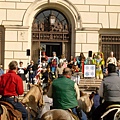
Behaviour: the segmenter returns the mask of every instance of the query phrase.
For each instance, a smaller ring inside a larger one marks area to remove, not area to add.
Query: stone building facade
[[[8,63],[12,60],[16,60],[19,62],[21,59],[24,63],[25,66],[30,59],[34,59],[36,57],[35,62],[38,58],[38,50],[41,44],[48,43],[52,44],[57,42],[48,40],[50,39],[41,42],[41,40],[33,40],[32,34],[33,28],[33,22],[37,15],[43,11],[48,10],[54,10],[58,11],[65,16],[70,26],[70,36],[69,41],[64,42],[60,41],[58,45],[61,45],[61,53],[65,53],[66,57],[68,54],[71,55],[78,56],[82,51],[87,58],[88,51],[98,52],[99,51],[103,51],[105,55],[108,55],[110,51],[114,51],[117,58],[119,59],[120,55],[118,51],[119,51],[120,47],[120,35],[119,37],[120,29],[120,0],[0,0],[0,25],[1,23],[0,30],[0,63],[4,65],[4,69],[8,69]],[[26,50],[30,48],[30,56],[26,56]],[[58,44],[53,44],[56,45]]]

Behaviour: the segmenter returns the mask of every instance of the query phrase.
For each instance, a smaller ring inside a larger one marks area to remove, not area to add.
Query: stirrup
[[[114,108],[120,108],[120,104],[112,104],[114,105],[109,105],[106,109],[106,110]]]
[[[103,115],[100,117],[101,118],[101,120],[103,120],[103,118],[111,112],[115,110],[117,110],[116,114],[118,111],[120,111],[120,106],[119,107],[115,107],[113,108],[113,106],[110,105],[110,107],[108,105],[109,109],[105,113],[103,113]],[[112,107],[110,108],[110,107]]]

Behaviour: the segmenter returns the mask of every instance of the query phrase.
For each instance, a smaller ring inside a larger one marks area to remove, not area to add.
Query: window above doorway
[[[36,16],[33,22],[32,29],[32,39],[33,41],[38,40],[43,41],[47,41],[49,40],[53,42],[54,41],[58,41],[58,42],[62,41],[67,42],[70,40],[70,34],[71,28],[69,23],[68,22],[67,18],[60,12],[56,10],[50,9],[46,10],[45,10],[41,12],[37,15]]]

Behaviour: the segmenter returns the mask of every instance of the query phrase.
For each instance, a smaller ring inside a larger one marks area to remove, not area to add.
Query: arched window
[[[45,10],[41,12],[37,15],[36,16],[33,22],[32,29],[32,40],[35,41],[37,40],[42,41],[50,40],[52,41],[59,40],[60,42],[65,41],[66,41],[66,42],[70,40],[70,30],[71,32],[70,23],[69,25],[68,21],[64,15],[60,12],[56,10],[50,9],[49,10]]]

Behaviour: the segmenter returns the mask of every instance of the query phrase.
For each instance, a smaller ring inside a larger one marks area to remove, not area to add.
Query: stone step
[[[102,83],[80,83],[79,85],[81,86],[88,85],[100,85]]]
[[[80,84],[85,84],[83,85],[88,84],[101,84],[101,82],[80,82]]]
[[[103,81],[96,81],[98,82],[94,81],[83,81],[81,82],[80,80],[80,83],[97,83],[95,84],[100,83]]]
[[[91,93],[91,92],[95,91],[96,88],[100,88],[99,87],[102,81],[101,79],[82,79],[80,80],[79,89],[87,93]]]
[[[81,80],[80,78],[80,81],[101,81],[103,80],[99,80],[89,79],[83,79]]]

